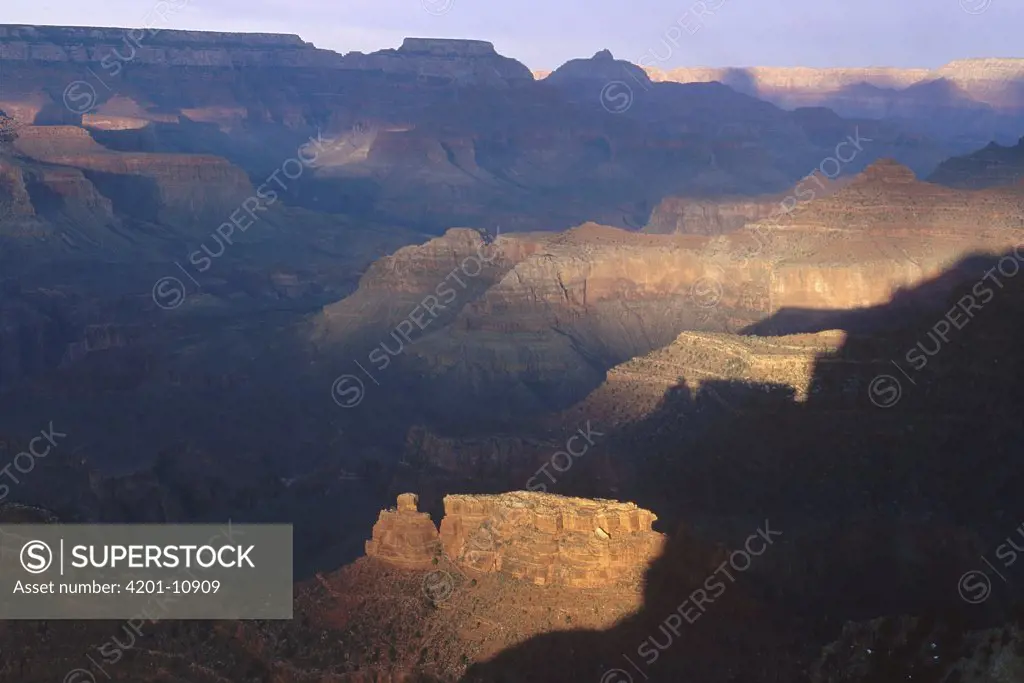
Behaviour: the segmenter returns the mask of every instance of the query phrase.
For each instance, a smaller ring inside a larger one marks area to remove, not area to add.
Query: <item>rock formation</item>
[[[683,332],[670,344],[610,369],[604,383],[577,405],[565,411],[560,417],[561,424],[574,424],[587,418],[607,429],[643,420],[656,411],[670,391],[684,383],[693,396],[709,385],[736,383],[755,388],[770,386],[789,389],[795,401],[805,401],[813,389],[811,384],[817,364],[821,358],[841,347],[845,337],[841,331],[828,331],[815,334],[760,337],[708,332]],[[738,410],[743,402],[734,402],[716,390],[716,397]]]
[[[23,155],[38,162],[76,169],[89,175],[90,183],[117,201],[121,213],[137,219],[189,224],[198,221],[217,221],[218,225],[236,209],[244,199],[253,195],[255,190],[243,171],[219,157],[204,155],[126,153],[112,150],[99,145],[85,129],[68,126],[24,126],[15,147]]]
[[[1018,185],[1024,182],[1024,137],[1014,146],[1005,146],[992,142],[984,148],[968,155],[950,158],[942,163],[928,178],[929,182],[960,188],[969,189]]]
[[[564,85],[576,82],[597,82],[599,91],[606,83],[625,80],[629,86],[648,86],[651,82],[644,70],[625,60],[616,60],[610,51],[606,49],[598,52],[589,59],[575,59],[565,63],[545,77],[546,82],[553,85]]]
[[[85,64],[99,62],[109,55],[122,55],[124,61],[165,66],[216,67],[286,66],[299,67],[340,67],[340,55],[328,50],[319,50],[294,35],[243,33],[225,33],[174,30],[12,25],[0,25],[0,59],[7,61],[28,61]]]
[[[427,513],[419,512],[417,508],[418,498],[415,494],[407,493],[398,496],[396,509],[382,511],[377,522],[373,528],[372,539],[366,542],[366,554],[406,569],[427,569],[435,562],[441,551],[441,545],[437,530]]]
[[[558,411],[579,401],[603,381],[606,369],[672,343],[682,331],[737,332],[784,309],[826,310],[869,307],[886,303],[898,292],[938,276],[970,251],[1002,251],[1019,244],[1024,235],[1024,192],[1011,187],[969,192],[918,181],[908,168],[883,160],[819,199],[798,201],[816,187],[814,179],[779,204],[788,209],[719,236],[637,234],[589,223],[556,237],[504,236],[496,243],[509,255],[459,291],[458,299],[408,345],[399,361],[409,374],[422,376],[423,402],[432,414],[478,420],[509,410]],[[454,235],[419,247],[411,247],[378,264],[351,299],[329,307],[319,321],[322,342],[340,347],[364,333],[369,341],[397,346],[386,335],[451,273],[458,254],[473,252],[470,243],[450,252],[448,245],[463,239]],[[373,322],[363,330],[352,325],[360,315]],[[384,318],[381,314],[395,301],[404,302]],[[407,272],[396,270],[399,263],[409,263]]]
[[[657,516],[631,503],[563,497],[545,493],[515,492],[497,495],[445,495],[444,516],[441,521],[439,539],[447,558],[469,572],[502,574],[538,585],[578,588],[608,587],[622,581],[635,582],[650,562],[661,552],[665,538],[651,528]],[[400,494],[397,510],[383,511],[366,546],[367,555],[406,569],[428,568],[439,555],[438,533],[426,514],[417,512],[415,494]]]
[[[672,234],[719,235],[741,228],[749,223],[754,223],[780,215],[789,210],[788,202],[799,191],[805,199],[808,185],[814,184],[814,199],[820,199],[831,195],[849,183],[850,177],[841,177],[834,180],[817,171],[804,179],[789,192],[785,193],[747,197],[666,197],[655,207],[647,224],[641,232],[656,234]]]
[[[961,142],[950,141],[959,152],[966,152],[965,145],[980,146],[995,138],[1005,142],[1020,137],[1019,118],[1024,109],[1024,59],[968,59],[952,62],[936,70],[884,68],[833,68],[819,69],[800,67],[707,68],[697,67],[666,70],[650,66],[646,70],[653,81],[686,83],[718,81],[738,90],[789,109],[803,107],[828,107],[846,118],[894,118],[914,121],[918,130],[942,137],[962,136]]]
[[[19,166],[0,158],[0,219],[9,219],[17,217],[27,217],[35,214],[26,185],[24,174]]]
[[[871,105],[862,97],[859,102],[854,91],[842,100],[844,90],[868,85],[880,95],[886,90],[900,90],[939,79],[945,79],[961,87],[977,101],[1017,112],[1024,104],[1019,97],[1008,97],[1016,91],[1016,86],[1024,77],[1024,59],[989,59],[957,60],[935,70],[880,67],[850,68],[765,67],[722,68],[688,67],[665,70],[654,67],[645,68],[652,80],[686,83],[718,81],[790,108],[806,106],[829,106],[825,101],[863,108]]]
[[[643,232],[655,234],[669,234],[674,233],[700,235],[717,235],[727,233],[742,227],[748,223],[768,218],[779,211],[779,203],[784,197],[773,195],[765,198],[705,199],[678,197],[669,197],[662,200],[655,208]]]
[[[517,61],[498,55],[491,43],[485,41],[421,38],[407,38],[398,50],[383,50],[369,54],[354,52],[344,56],[329,50],[319,49],[295,35],[203,32],[197,31],[0,25],[0,59],[10,62],[77,64],[104,63],[105,75],[119,75],[124,63],[160,67],[328,69],[358,71],[378,71],[454,79],[467,83],[507,85],[517,81],[533,81],[530,70]]]
[[[482,41],[410,38],[396,49],[342,55],[318,49],[295,36],[49,27],[3,26],[0,39],[5,71],[0,107],[24,125],[85,127],[106,149],[124,154],[176,154],[132,162],[151,167],[138,178],[104,178],[103,194],[164,194],[171,185],[188,185],[200,205],[211,205],[213,192],[227,196],[233,189],[232,169],[241,169],[255,182],[275,171],[308,137],[338,138],[343,150],[327,155],[280,194],[304,208],[394,223],[436,235],[455,225],[500,225],[509,230],[559,230],[587,221],[636,228],[647,222],[652,207],[669,195],[767,194],[783,190],[819,163],[855,126],[837,116],[813,121],[716,84],[651,84],[642,70],[603,51],[589,59],[572,61],[538,84],[526,67]],[[919,136],[913,145],[897,144],[906,132],[898,125],[864,122],[876,146],[853,164],[852,172],[878,153],[891,153],[924,174],[949,155],[939,143]],[[616,117],[600,105],[601,90],[609,80],[627,80],[637,95],[636,106]],[[51,154],[59,156],[80,142],[65,136]],[[90,151],[93,173],[105,173]],[[169,78],[177,84],[172,97],[164,87]],[[130,219],[152,221],[153,216],[134,213]],[[168,168],[166,175],[154,173],[155,164]],[[755,134],[734,134],[755,125]]]
[[[475,40],[437,39],[427,38],[406,38],[398,50],[383,50],[365,55],[357,52],[348,54],[340,60],[345,69],[378,70],[388,74],[409,75],[422,79],[438,79],[449,84],[498,86],[505,87],[534,81],[533,76],[527,67],[516,60],[499,55],[491,42]]]

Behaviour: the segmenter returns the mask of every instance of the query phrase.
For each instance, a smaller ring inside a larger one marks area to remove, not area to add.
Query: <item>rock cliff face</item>
[[[116,225],[118,221],[114,213],[113,204],[109,198],[103,195],[81,169],[41,164],[28,167],[25,172],[26,188],[29,197],[35,196],[34,212],[46,216],[61,214],[78,222],[78,227],[82,229],[95,225]]]
[[[462,85],[470,84],[505,87],[533,81],[533,75],[527,67],[516,60],[499,55],[491,42],[474,40],[415,38],[406,38],[398,50],[383,50],[365,55],[357,52],[347,54],[340,60],[344,69],[379,70],[387,74],[410,75],[423,79],[436,79]]]
[[[24,174],[19,166],[0,158],[0,219],[7,219],[33,216],[35,212],[26,185]]]
[[[770,196],[765,198],[745,198],[714,200],[674,197],[664,199],[655,208],[643,232],[655,234],[668,234],[675,233],[701,235],[717,235],[733,231],[748,223],[767,218],[779,211],[779,202],[783,197]]]
[[[634,581],[662,551],[666,537],[651,530],[656,515],[631,503],[563,497],[540,493],[515,492],[494,496],[445,496],[445,518],[441,522],[441,538],[447,554],[457,562],[482,572],[499,572],[540,585],[558,585],[580,588],[610,586],[625,580]]]
[[[340,140],[342,148],[323,157],[280,195],[289,204],[405,226],[434,235],[459,224],[519,230],[559,230],[588,221],[628,228],[640,228],[661,199],[683,193],[754,196],[783,190],[827,155],[854,126],[835,116],[813,121],[718,85],[649,84],[644,71],[603,51],[589,59],[573,60],[539,84],[521,63],[500,55],[484,41],[408,38],[399,48],[342,55],[317,49],[295,36],[206,33],[185,31],[123,32],[112,29],[4,26],[0,40],[5,70],[0,106],[25,125],[85,127],[105,148],[124,154],[176,154],[200,169],[188,174],[173,157],[158,158],[166,174],[133,179],[88,177],[105,194],[157,195],[152,201],[168,201],[164,189],[181,200],[188,184],[200,206],[231,190],[230,168],[240,169],[252,179],[268,177],[311,135]],[[864,124],[876,146],[854,162],[853,171],[877,153],[891,153],[927,173],[949,153],[930,139],[901,144],[899,127]],[[604,83],[628,77],[638,97],[624,116],[610,116],[599,100]],[[154,220],[127,201],[135,220]],[[226,158],[227,166],[205,160]],[[752,125],[757,132],[736,134]],[[170,95],[165,83],[177,84]]]
[[[884,159],[872,165],[839,192],[822,200],[802,204],[780,222],[780,226],[822,229],[896,231],[905,234],[913,234],[925,231],[934,236],[960,232],[973,221],[998,230],[1016,230],[1024,227],[1020,212],[1021,193],[1016,187],[969,193],[918,180],[910,170],[890,159]]]
[[[427,410],[452,416],[483,408],[500,414],[504,409],[560,410],[579,401],[603,381],[606,369],[674,342],[682,331],[737,332],[784,309],[851,309],[885,304],[900,290],[933,279],[971,250],[1003,251],[1024,239],[1024,192],[1011,188],[967,192],[921,182],[908,169],[892,162],[879,162],[829,196],[800,203],[792,196],[788,211],[721,236],[639,234],[588,224],[554,237],[504,236],[495,243],[497,251],[516,249],[460,293],[456,308],[403,348],[401,366],[422,380]],[[450,273],[454,254],[444,246],[447,240],[405,250],[369,273],[353,298],[326,309],[319,322],[326,342],[358,335],[357,311],[384,310],[391,292],[408,297],[408,307],[398,307],[375,332],[380,340],[437,285]],[[410,265],[405,273],[391,267],[400,261]]]
[[[438,538],[448,559],[467,571],[502,574],[538,585],[583,588],[609,587],[623,581],[635,583],[648,565],[663,549],[665,537],[651,529],[656,515],[631,503],[563,497],[544,493],[516,492],[497,495],[446,495],[439,535],[426,514],[417,512],[415,494],[400,494],[397,511],[383,511],[366,548],[368,555],[406,569],[428,568],[439,555]]]
[[[418,499],[416,495],[407,493],[398,496],[396,509],[382,511],[372,533],[372,539],[366,543],[366,554],[406,569],[428,569],[440,554],[441,546],[437,530],[427,513],[419,512],[417,508]]]
[[[349,297],[326,307],[316,322],[313,338],[336,349],[357,349],[385,341],[393,346],[403,340],[391,336],[396,326],[415,312],[421,312],[422,325],[409,339],[417,339],[450,323],[459,310],[498,280],[514,265],[539,249],[544,237],[533,239],[522,235],[490,237],[468,228],[456,228],[421,245],[405,247],[371,265],[360,280],[358,290]]]
[[[399,49],[366,54],[355,52],[344,55],[328,50],[319,49],[295,35],[161,30],[0,25],[0,58],[6,61],[69,64],[105,63],[113,65],[127,63],[162,67],[328,69],[406,74],[455,79],[463,83],[502,85],[534,79],[529,69],[515,60],[499,55],[487,41],[421,38],[407,38]]]
[[[823,158],[854,126],[836,116],[810,125],[799,116],[721,86],[648,84],[644,71],[603,51],[589,59],[572,61],[539,84],[522,64],[496,53],[490,42],[409,38],[397,49],[341,55],[315,48],[296,37],[168,31],[126,33],[111,29],[5,26],[0,41],[6,71],[0,106],[25,125],[83,125],[106,147],[124,153],[180,153],[187,157],[220,156],[253,178],[269,176],[309,135],[343,139],[344,151],[324,158],[287,191],[287,201],[311,209],[397,223],[436,235],[456,225],[495,225],[518,230],[557,230],[589,221],[632,228],[642,226],[659,200],[685,192],[743,195],[781,191]],[[924,173],[949,154],[926,138],[913,145],[895,144],[902,131],[892,128],[868,134],[879,145],[855,165],[886,149]],[[624,116],[610,116],[599,100],[604,83],[626,77],[641,96]],[[208,168],[193,189],[202,197],[205,183],[220,184]],[[752,134],[734,134],[752,122],[760,127]],[[171,95],[165,87],[170,80],[177,86]]]
[[[231,68],[260,66],[339,67],[341,55],[328,50],[319,50],[294,35],[202,32],[195,31],[13,25],[0,25],[0,59],[7,61],[28,61],[84,64],[98,62],[112,54],[116,61],[166,66],[217,67]]]
[[[733,231],[749,223],[754,223],[782,214],[788,210],[787,202],[801,190],[806,197],[807,188],[814,187],[814,199],[824,198],[831,195],[849,183],[849,177],[830,179],[819,171],[806,178],[788,193],[743,197],[704,198],[686,197],[666,197],[655,207],[647,224],[641,232],[656,234],[672,234],[719,235]]]
[[[189,224],[204,220],[222,222],[247,197],[252,196],[254,190],[245,173],[222,158],[204,155],[126,153],[108,149],[98,144],[85,129],[68,126],[24,126],[16,143],[16,149],[30,159],[73,169],[86,174],[90,182],[106,196],[114,198],[121,213],[137,219]],[[49,184],[59,195],[67,196],[51,173]]]
[[[586,418],[603,427],[612,428],[647,418],[662,404],[667,393],[684,382],[693,395],[709,384],[735,382],[753,386],[787,387],[797,402],[805,401],[812,390],[811,382],[819,358],[840,348],[846,336],[840,330],[813,334],[787,335],[775,337],[758,337],[706,332],[684,332],[669,345],[628,361],[609,370],[605,382],[582,402],[566,411],[561,417],[563,424],[572,424]],[[728,403],[730,397],[717,396]]]

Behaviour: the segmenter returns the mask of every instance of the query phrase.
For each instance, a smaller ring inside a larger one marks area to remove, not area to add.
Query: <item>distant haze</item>
[[[156,6],[165,7],[166,20],[148,21],[152,27],[237,32],[292,33],[323,48],[341,52],[374,50],[398,46],[406,36],[486,39],[494,43],[500,53],[520,60],[533,69],[553,69],[571,58],[588,57],[606,47],[617,57],[635,62],[653,50],[659,59],[646,59],[646,63],[664,68],[683,66],[862,66],[935,67],[962,57],[1024,57],[1020,31],[1024,24],[1024,0],[684,0],[515,0],[507,3],[490,0],[159,0],[104,0],[95,3],[78,0],[4,0],[2,23],[131,27],[145,26]]]

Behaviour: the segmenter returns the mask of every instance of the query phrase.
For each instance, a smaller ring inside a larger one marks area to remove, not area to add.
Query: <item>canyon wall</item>
[[[496,265],[461,290],[452,308],[411,344],[401,344],[401,363],[422,387],[424,404],[431,414],[463,415],[466,410],[478,419],[507,410],[559,411],[575,403],[603,382],[608,368],[672,343],[684,330],[735,333],[790,309],[818,311],[867,308],[887,303],[901,291],[937,278],[971,251],[1003,252],[1024,240],[1024,192],[1010,187],[968,192],[921,182],[905,167],[883,160],[825,197],[800,203],[792,196],[786,206],[790,210],[722,235],[638,234],[589,223],[557,236],[512,235],[495,241]],[[375,334],[394,348],[400,337],[386,337],[436,286],[450,276],[458,253],[471,253],[471,240],[455,252],[448,249],[465,238],[453,235],[421,247],[410,247],[367,274],[355,296],[326,309],[319,321],[321,339],[332,346],[361,333],[356,318],[377,309]],[[389,303],[406,300],[408,305],[389,309]],[[407,273],[395,270],[399,262],[409,265]]]
[[[802,67],[684,68],[664,70],[652,66],[646,70],[653,81],[691,83],[718,81],[746,94],[771,102],[785,109],[826,107],[844,117],[888,120],[933,137],[945,139],[952,153],[964,154],[994,141],[1004,144],[1015,142],[1022,133],[1020,122],[1024,107],[1024,59],[984,59],[956,60],[938,69],[854,68],[815,69]],[[913,134],[904,138],[907,145],[920,144],[919,138]]]
[[[0,25],[0,59],[7,61],[29,61],[85,64],[99,62],[105,58],[166,66],[215,67],[278,66],[336,68],[340,66],[341,55],[328,50],[319,50],[295,35],[247,33],[230,33],[134,28],[60,27],[54,26]]]
[[[77,173],[84,173],[91,183],[106,197],[113,198],[119,212],[140,219],[189,224],[204,220],[222,222],[237,208],[244,199],[253,195],[254,189],[245,172],[222,158],[208,155],[132,153],[114,151],[99,145],[85,129],[69,126],[24,126],[14,147],[21,154],[35,161],[75,169]]]
[[[784,197],[775,195],[762,198],[745,198],[710,200],[682,197],[669,197],[662,200],[655,208],[643,232],[655,234],[669,234],[674,233],[704,235],[714,235],[723,234],[743,227],[745,224],[770,217],[779,210],[779,203]]]
[[[687,67],[664,70],[653,66],[645,69],[652,80],[684,83],[718,81],[786,107],[821,106],[823,97],[832,97],[831,102],[845,101],[849,106],[870,107],[870,99],[863,96],[869,93],[855,91],[860,86],[865,85],[875,89],[880,98],[885,90],[900,90],[942,79],[954,84],[974,99],[1000,109],[1019,111],[1024,104],[1019,85],[1024,79],[1024,59],[985,58],[954,61],[936,70],[881,67],[847,68],[771,67]]]

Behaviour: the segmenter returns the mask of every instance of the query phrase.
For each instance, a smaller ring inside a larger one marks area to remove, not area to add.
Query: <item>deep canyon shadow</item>
[[[646,570],[643,608],[605,632],[573,631],[543,634],[470,668],[464,681],[788,681],[804,679],[824,645],[839,638],[845,621],[912,614],[922,620],[909,632],[893,633],[857,678],[847,672],[847,665],[863,652],[838,652],[817,681],[942,681],[960,656],[959,637],[967,629],[1003,624],[1019,615],[1024,577],[1014,566],[1003,570],[1006,582],[995,579],[988,601],[970,603],[958,583],[967,570],[986,569],[982,557],[998,563],[994,551],[1021,523],[1024,470],[1020,465],[1022,391],[1018,380],[1024,356],[1019,345],[1024,298],[1019,262],[1011,252],[1000,259],[968,257],[937,280],[898,295],[888,306],[828,316],[828,328],[851,328],[839,350],[818,357],[806,400],[798,403],[785,388],[705,382],[695,394],[683,383],[667,392],[659,408],[642,422],[614,435],[612,449],[638,482],[628,498],[654,511],[671,530],[664,553]],[[750,536],[767,527],[782,534],[729,581],[720,569]],[[725,592],[696,609],[693,595],[715,574],[725,583]]]

